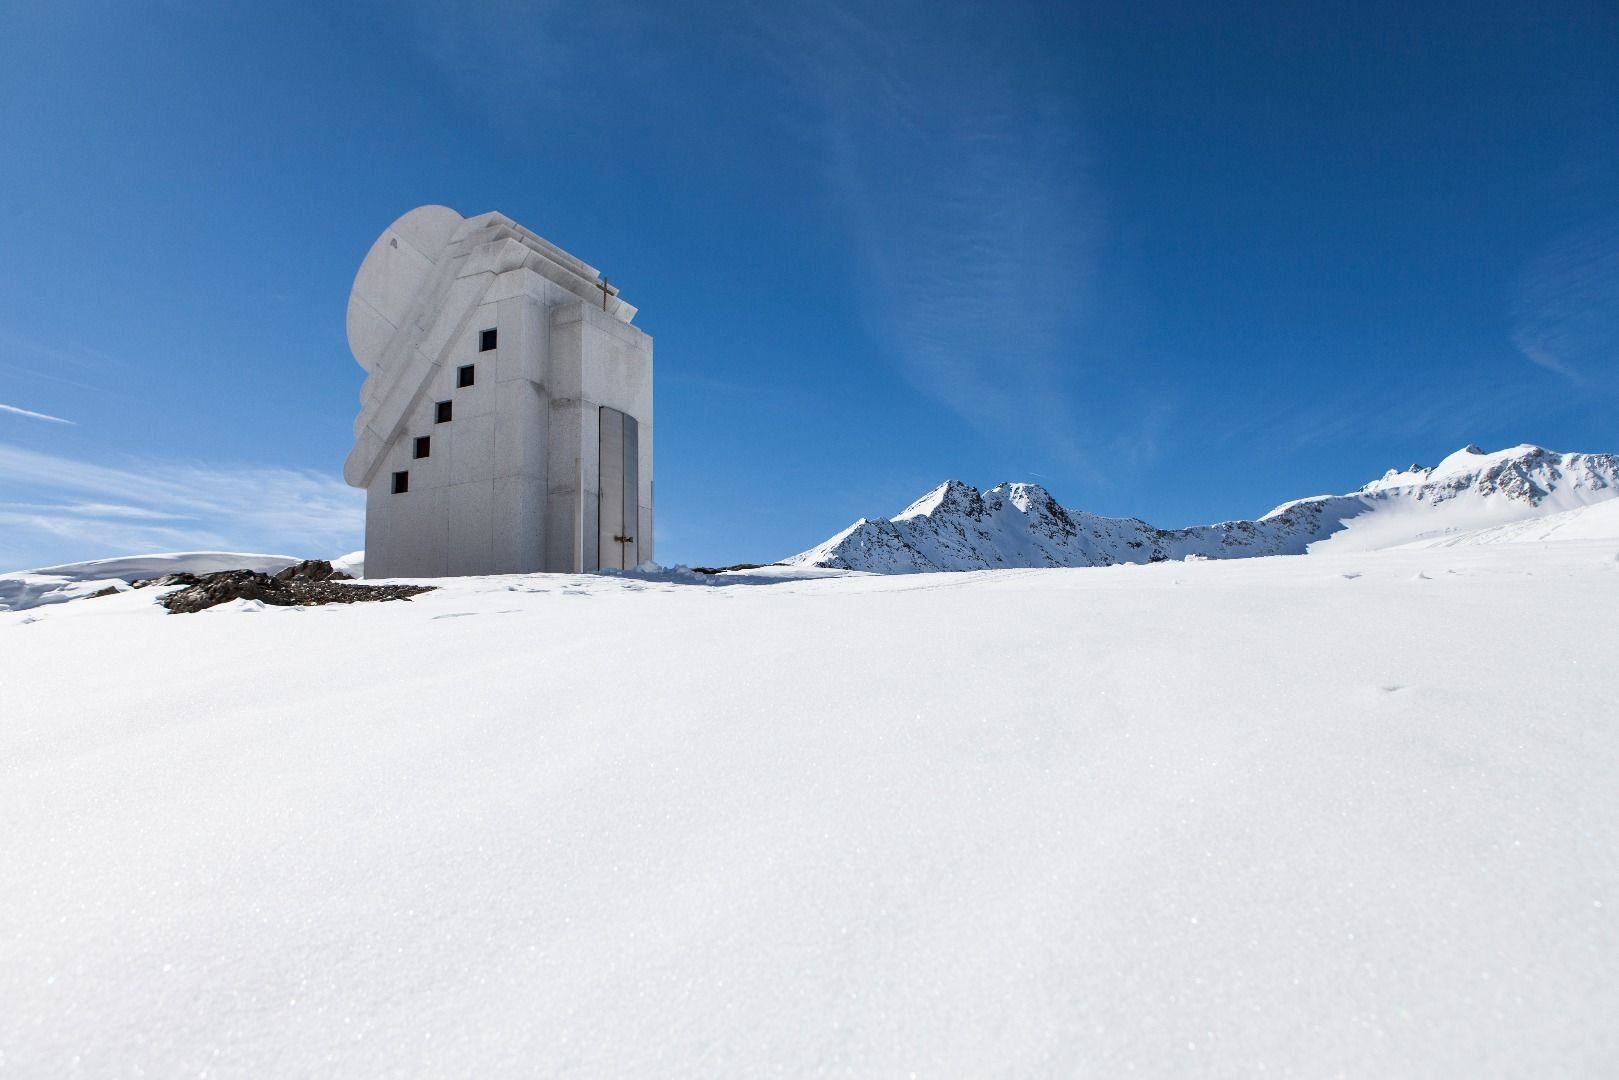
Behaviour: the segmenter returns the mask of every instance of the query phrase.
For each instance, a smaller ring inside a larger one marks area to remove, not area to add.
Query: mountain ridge
[[[1069,567],[1158,562],[1181,558],[1239,558],[1305,553],[1325,543],[1344,550],[1390,547],[1569,511],[1619,495],[1619,458],[1611,454],[1561,453],[1527,443],[1488,454],[1472,443],[1434,465],[1393,469],[1349,494],[1313,496],[1282,503],[1260,518],[1164,530],[1135,517],[1113,518],[1064,507],[1041,485],[1007,481],[982,491],[956,479],[938,485],[891,518],[862,518],[822,543],[784,561],[789,565],[886,573],[929,572],[1039,566]]]

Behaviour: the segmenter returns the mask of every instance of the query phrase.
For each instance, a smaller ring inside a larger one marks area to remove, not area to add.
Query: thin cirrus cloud
[[[128,362],[89,346],[74,342],[55,344],[44,342],[4,327],[0,327],[0,369],[19,384],[48,383],[103,394],[108,392],[107,372],[128,369]],[[60,418],[14,406],[0,405],[0,410],[37,419],[71,423]]]
[[[0,443],[0,570],[162,550],[232,550],[329,557],[359,547],[363,531],[363,494],[335,477],[309,471],[263,466],[219,466],[180,462],[132,461],[112,467]]]
[[[811,148],[849,225],[864,274],[867,319],[917,389],[979,428],[1001,436],[1038,433],[1039,450],[1073,462],[1086,455],[1073,408],[1076,323],[1087,315],[1103,217],[1102,200],[1088,177],[1082,125],[1064,95],[1039,90],[1041,73],[1025,64],[1023,87],[1012,89],[991,61],[1002,25],[988,9],[947,18],[917,17],[923,8],[850,6],[761,23],[760,29],[808,116]],[[897,53],[893,41],[911,43]]]
[[[1512,306],[1512,342],[1521,354],[1532,363],[1577,384],[1610,381],[1619,355],[1619,222],[1607,222],[1566,234],[1547,246],[1526,264],[1519,278]]]
[[[1073,465],[1094,450],[1080,434],[1075,347],[1091,311],[1104,204],[1089,174],[1086,128],[1062,82],[1060,67],[1018,48],[1015,15],[983,2],[942,12],[917,0],[892,4],[747,5],[722,3],[709,8],[717,41],[755,60],[781,95],[753,95],[788,112],[773,125],[793,140],[849,237],[863,315],[875,339],[920,394],[980,430]],[[414,49],[450,86],[506,120],[520,120],[557,99],[551,86],[570,84],[575,73],[589,73],[606,39],[618,60],[609,77],[659,91],[651,73],[672,62],[663,51],[668,15],[609,0],[584,21],[569,19],[559,5],[480,0],[447,25],[424,0],[411,0],[403,25]],[[501,48],[517,27],[522,38],[547,42],[547,64],[490,67],[470,60]]]
[[[48,414],[26,409],[12,405],[0,403],[0,412],[40,421],[68,425],[73,425],[74,421]]]

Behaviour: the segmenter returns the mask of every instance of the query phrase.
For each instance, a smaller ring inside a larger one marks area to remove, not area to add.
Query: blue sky
[[[1392,466],[1434,461],[1467,442],[1615,451],[1619,438],[1619,15],[1610,4],[1279,4],[1217,14],[1208,4],[426,4],[3,4],[0,61],[0,569],[142,550],[213,547],[330,555],[361,546],[361,496],[340,481],[361,378],[343,339],[347,288],[370,242],[395,216],[423,202],[507,213],[609,274],[657,341],[659,556],[665,562],[768,560],[808,547],[857,517],[890,514],[942,479],[1039,481],[1067,505],[1174,526],[1258,514],[1285,499],[1354,488]]]

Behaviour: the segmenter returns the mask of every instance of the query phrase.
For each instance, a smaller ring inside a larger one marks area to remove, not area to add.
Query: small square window
[[[392,494],[398,494],[407,493],[409,489],[409,475],[408,471],[397,471],[392,474]]]
[[[452,417],[452,401],[440,401],[436,403],[435,416],[435,423],[447,423],[451,421]]]
[[[491,351],[497,349],[497,330],[493,328],[481,330],[479,350],[481,352]]]
[[[430,455],[430,437],[426,436],[421,436],[414,439],[413,458],[418,459],[428,458]]]
[[[463,365],[458,368],[457,383],[457,388],[465,388],[473,386],[475,382],[475,365]]]

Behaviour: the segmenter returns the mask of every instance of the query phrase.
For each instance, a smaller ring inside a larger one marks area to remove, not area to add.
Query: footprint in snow
[[[1378,687],[1382,692],[1392,694],[1402,692],[1409,688],[1402,684],[1386,684]]]
[[[1363,576],[1362,572],[1349,572],[1339,575],[1346,580],[1353,580]]]
[[[434,621],[442,619],[450,619],[470,616],[476,614],[472,612],[459,612],[457,613],[448,613],[431,617]]]

